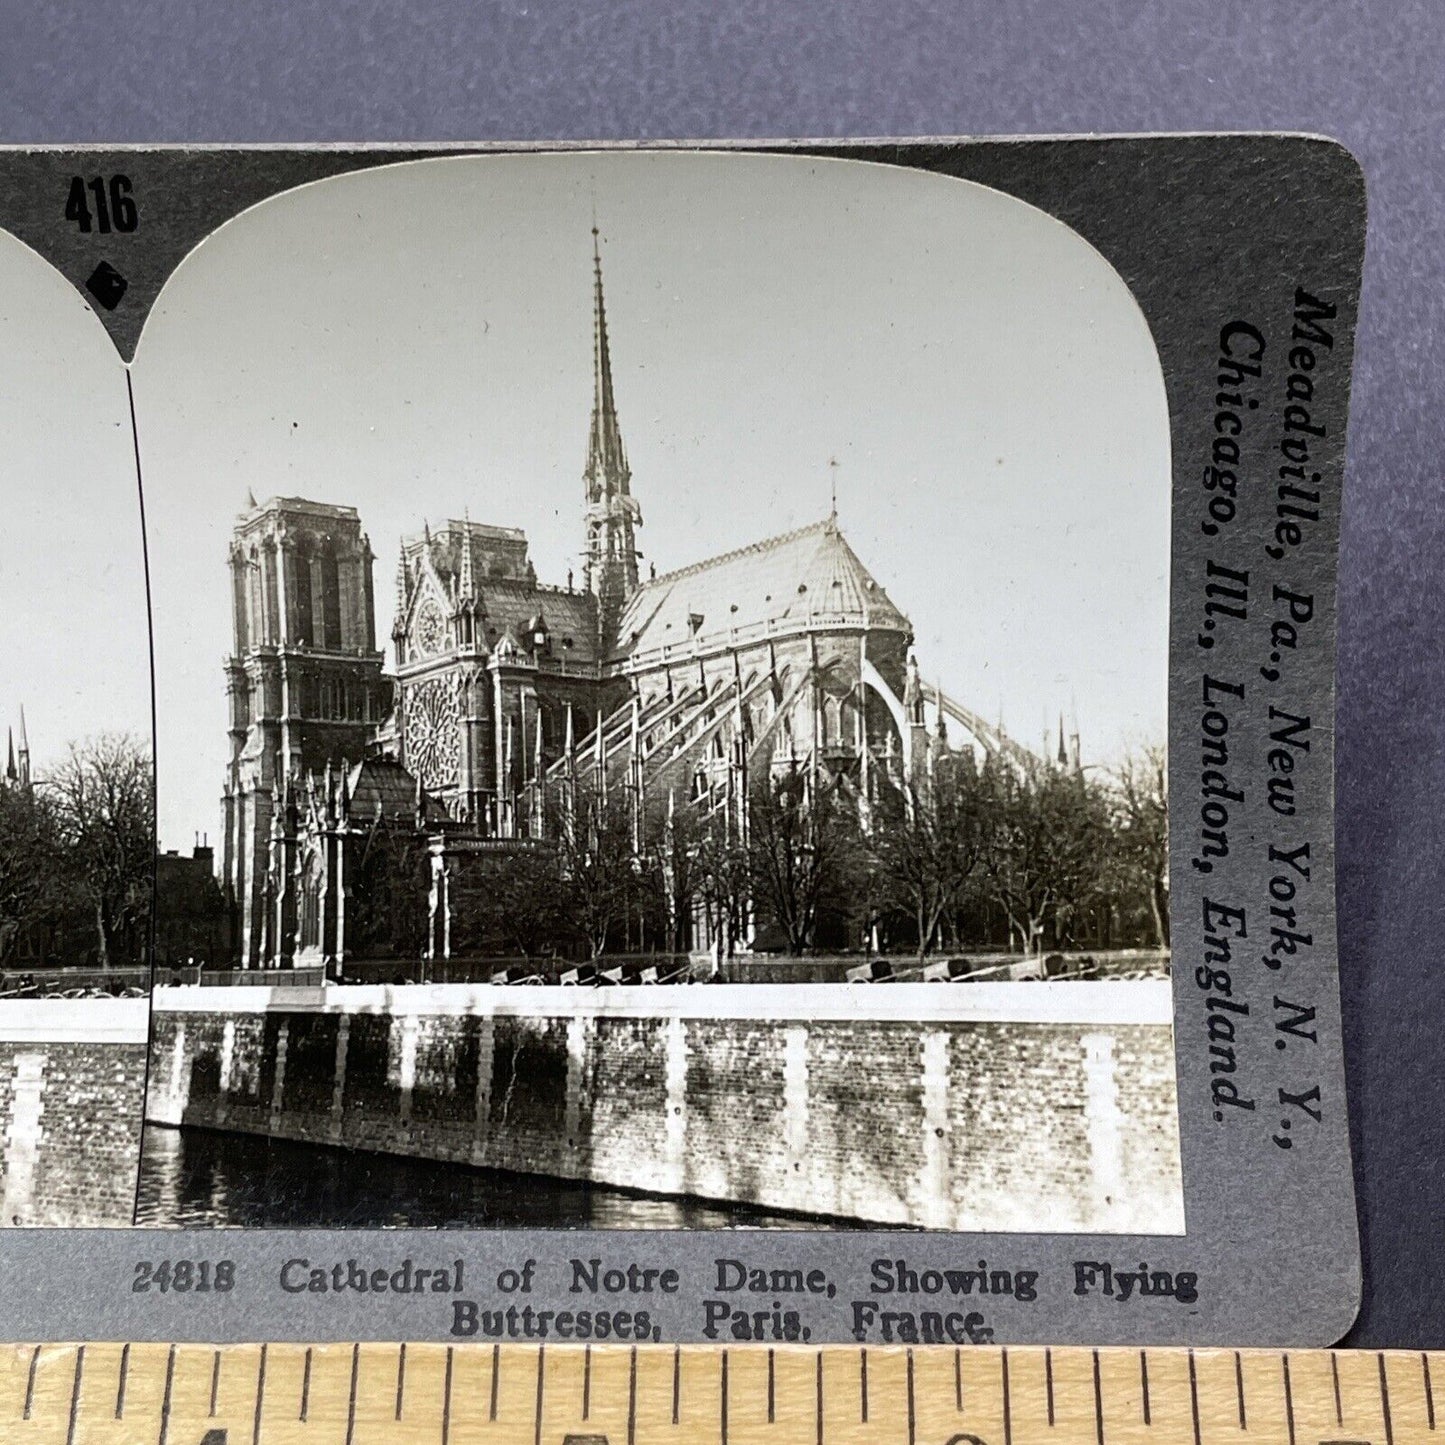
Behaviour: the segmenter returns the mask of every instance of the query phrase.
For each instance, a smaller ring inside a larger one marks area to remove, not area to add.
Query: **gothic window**
[[[264,593],[264,604],[268,620],[267,641],[274,643],[281,641],[278,619],[280,615],[278,603],[277,578],[278,553],[273,543],[268,543],[262,554],[262,569]]]
[[[413,638],[417,656],[433,655],[442,651],[446,641],[446,620],[440,607],[434,598],[428,597],[422,601],[417,610],[413,630]]]
[[[292,563],[295,575],[296,612],[293,622],[298,642],[311,646],[315,641],[314,633],[312,588],[311,584],[312,576],[309,549],[303,547],[294,552]]]
[[[233,553],[232,565],[233,579],[233,606],[237,652],[243,652],[250,646],[251,636],[248,614],[248,596],[247,577],[244,561]]]
[[[248,600],[249,636],[253,644],[262,645],[267,641],[265,615],[263,607],[260,563],[254,546],[248,553],[245,560],[247,596]]]
[[[433,678],[410,688],[406,694],[403,716],[403,739],[405,763],[428,789],[452,785],[456,780],[460,757],[460,726],[456,687],[452,679]]]
[[[341,643],[340,584],[338,560],[333,546],[328,541],[323,555],[321,573],[323,601],[323,636],[320,640],[321,645],[328,648],[339,648]]]

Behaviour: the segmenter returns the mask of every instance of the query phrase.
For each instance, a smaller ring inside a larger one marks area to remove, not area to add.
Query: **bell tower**
[[[223,882],[240,915],[242,966],[261,964],[268,903],[291,880],[271,877],[272,825],[286,795],[332,763],[359,761],[390,703],[382,673],[383,655],[376,647],[371,550],[355,509],[277,497],[259,505],[250,497],[248,508],[236,521],[229,554],[233,608],[233,652],[226,664],[231,755],[223,793]]]
[[[616,411],[599,249],[599,232],[594,224],[594,396],[584,477],[586,539],[584,572],[585,588],[597,597],[603,656],[615,646],[617,625],[625,603],[638,586],[638,556],[635,529],[643,524],[639,504],[630,492],[631,477]]]

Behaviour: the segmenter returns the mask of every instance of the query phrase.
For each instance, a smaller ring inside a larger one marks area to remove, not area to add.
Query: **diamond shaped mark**
[[[107,261],[101,261],[87,279],[86,288],[98,304],[107,311],[114,310],[124,296],[129,284],[125,277]]]

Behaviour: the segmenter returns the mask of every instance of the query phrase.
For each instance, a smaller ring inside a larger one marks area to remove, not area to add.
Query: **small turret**
[[[903,706],[911,726],[919,727],[924,725],[924,696],[916,657],[911,654],[908,660]]]
[[[29,788],[31,784],[31,763],[24,707],[22,703],[19,712],[19,742],[17,760],[19,785],[23,788]]]
[[[393,625],[393,638],[399,640],[405,636],[406,626],[406,612],[408,597],[408,577],[404,549],[398,556],[396,579],[396,592]]]
[[[460,578],[458,600],[463,603],[473,603],[476,599],[473,569],[469,509],[464,509],[464,527],[461,541],[459,574]]]

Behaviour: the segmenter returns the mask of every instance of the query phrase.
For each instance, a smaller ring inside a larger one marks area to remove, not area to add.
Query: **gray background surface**
[[[132,0],[22,6],[11,2],[0,53],[0,139],[10,142],[404,140],[1063,132],[1283,128],[1327,131],[1354,149],[1369,179],[1372,216],[1359,344],[1340,583],[1339,874],[1341,964],[1367,1288],[1354,1343],[1412,1345],[1445,1343],[1445,1244],[1440,1227],[1445,1176],[1445,1080],[1439,1040],[1445,977],[1434,956],[1443,845],[1435,798],[1444,768],[1435,703],[1445,681],[1437,553],[1445,523],[1437,478],[1445,448],[1445,245],[1445,9],[1424,0],[1347,4],[1139,3],[887,4],[837,0],[825,7],[757,0],[678,0],[662,3],[257,4],[206,7]]]

